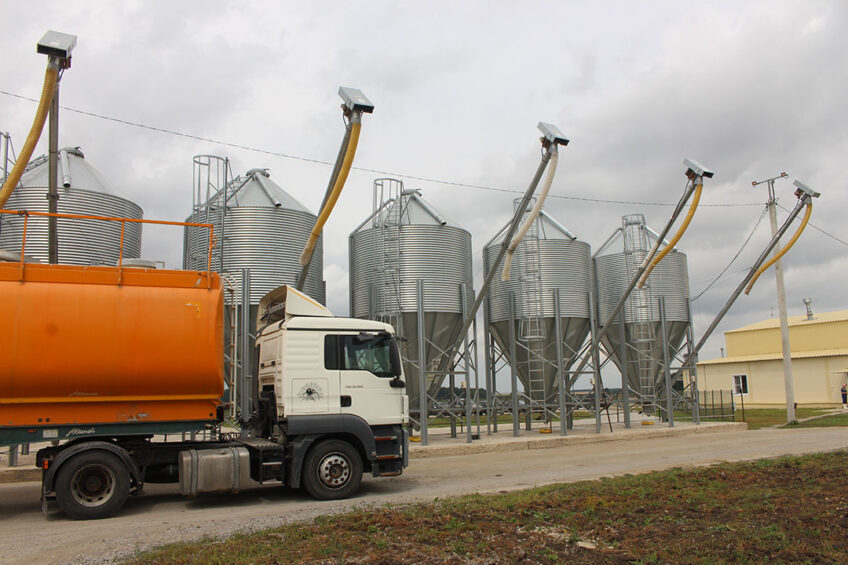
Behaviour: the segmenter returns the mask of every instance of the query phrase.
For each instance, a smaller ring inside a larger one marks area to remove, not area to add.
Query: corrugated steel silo
[[[511,269],[509,281],[504,282],[498,274],[494,278],[489,291],[488,300],[489,331],[510,364],[514,366],[526,393],[534,403],[550,402],[552,394],[557,388],[555,313],[554,289],[558,289],[559,294],[564,370],[573,364],[582,345],[590,331],[591,250],[589,244],[579,240],[543,209],[534,224],[517,248]],[[488,273],[502,245],[506,225],[483,250],[484,269]],[[513,334],[516,340],[515,359],[510,358],[510,297],[513,301]]]
[[[623,367],[621,356],[622,347],[619,320],[614,321],[602,343],[620,370],[626,370],[628,387],[639,396],[644,407],[652,404],[659,390],[664,388],[662,369],[663,352],[661,322],[658,299],[664,297],[668,336],[668,358],[673,358],[676,350],[682,343],[689,326],[689,281],[686,255],[673,249],[660,262],[650,275],[642,289],[633,289],[623,308],[627,364]],[[622,217],[622,224],[595,257],[598,311],[600,323],[605,322],[658,237],[646,224],[643,214]],[[618,246],[623,251],[604,253]]]
[[[409,340],[403,345],[404,370],[407,376],[407,389],[411,406],[417,407],[419,395],[418,366],[418,280],[422,281],[423,293],[425,360],[428,394],[435,395],[443,382],[449,361],[443,353],[459,340],[464,310],[469,311],[474,302],[473,290],[471,236],[469,232],[450,222],[421,197],[419,191],[404,190],[401,181],[393,179],[378,179],[375,183],[375,212],[350,234],[350,273],[351,315],[358,318],[377,319],[391,323],[399,334]],[[466,303],[463,309],[463,286]]]
[[[142,219],[142,209],[136,204],[118,195],[114,184],[87,162],[79,148],[64,148],[59,151],[58,166],[58,198],[57,209],[59,213]],[[121,237],[121,222],[59,218],[57,222],[58,260],[59,264],[94,265],[114,265],[118,263]],[[29,163],[20,183],[7,202],[6,209],[48,212],[48,158],[42,155]],[[26,234],[26,255],[48,263],[48,218],[31,216],[27,219]],[[21,247],[24,218],[3,213],[0,217],[0,248],[18,253]],[[138,258],[141,250],[141,223],[125,223],[123,258]]]
[[[250,269],[250,304],[255,307],[266,293],[284,284],[294,285],[301,271],[298,260],[317,217],[270,179],[266,169],[252,169],[243,176],[230,180],[207,200],[196,205],[186,222],[213,224],[216,240],[212,257],[212,270],[233,273],[238,277],[242,269]],[[187,227],[185,231],[183,266],[191,270],[206,270],[209,243],[208,228]],[[322,240],[318,241],[303,291],[321,303],[325,303]],[[235,299],[240,301],[240,288]]]

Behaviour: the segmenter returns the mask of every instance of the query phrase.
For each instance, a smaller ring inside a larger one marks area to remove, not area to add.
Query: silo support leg
[[[518,393],[516,364],[515,323],[515,308],[514,293],[510,291],[508,296],[509,302],[509,331],[508,335],[510,352],[511,387],[512,397],[512,407],[513,435],[518,438],[520,431]]]
[[[626,338],[624,309],[620,313],[619,335],[620,345],[621,372],[622,388],[622,399],[624,416],[625,428],[630,430],[631,426],[630,401],[629,394],[627,349]]]
[[[471,354],[467,331],[464,336],[460,336],[463,341],[464,354],[465,386],[465,398],[466,440],[467,444],[472,442],[472,395],[471,368]],[[463,314],[463,320],[468,316],[467,307],[467,288],[465,284],[460,285]],[[476,323],[472,323],[472,327],[476,329]],[[478,435],[479,433],[479,419],[478,421]],[[475,385],[474,392],[477,390]]]
[[[564,372],[564,366],[562,346],[562,339],[561,310],[559,289],[555,288],[553,292],[555,324],[556,356],[557,368],[558,390],[558,405],[560,417],[560,432],[562,436],[567,436],[567,431],[565,397],[566,378]]]
[[[671,381],[668,354],[668,339],[667,324],[665,304],[665,298],[661,295],[658,299],[659,305],[659,310],[661,321],[663,366],[665,382],[665,387],[666,407],[668,422],[668,427],[674,427],[673,403]]]
[[[486,297],[483,308],[484,344],[484,368],[486,380],[486,417],[487,435],[492,435],[493,431],[497,434],[497,416],[494,409],[495,403],[495,389],[492,352],[490,343],[491,337],[489,331],[489,306],[488,297]]]
[[[425,344],[424,339],[425,332],[424,313],[424,297],[423,280],[419,279],[417,282],[417,316],[418,342],[419,394],[419,414],[421,433],[421,441],[422,445],[428,445],[428,390],[426,380]]]
[[[601,414],[601,403],[600,405],[602,387],[600,379],[599,360],[599,352],[600,344],[598,343],[599,335],[598,337],[596,322],[594,313],[590,313],[590,328],[592,339],[594,345],[591,349],[592,357],[594,380],[594,405],[596,429],[596,433],[600,434],[602,429]],[[590,291],[588,296],[589,304],[593,304],[594,300],[593,293]]]

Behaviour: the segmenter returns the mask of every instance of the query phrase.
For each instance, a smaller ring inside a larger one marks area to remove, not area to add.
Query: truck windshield
[[[341,337],[341,352],[342,370],[366,370],[380,377],[385,377],[389,378],[393,376],[391,364],[390,350],[393,341],[378,336],[371,340],[360,342],[357,336],[346,335]]]

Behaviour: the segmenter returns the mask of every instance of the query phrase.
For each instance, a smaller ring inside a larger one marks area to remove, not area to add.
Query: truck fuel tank
[[[237,492],[250,487],[250,458],[248,449],[244,447],[223,447],[210,449],[191,449],[180,452],[179,459],[179,481],[181,494],[194,497],[200,493],[208,493]]]

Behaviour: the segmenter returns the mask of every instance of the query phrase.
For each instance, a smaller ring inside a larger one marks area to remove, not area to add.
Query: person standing
[[[848,385],[844,384],[843,384],[841,388],[841,392],[843,407],[843,409],[848,409]]]

